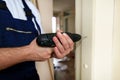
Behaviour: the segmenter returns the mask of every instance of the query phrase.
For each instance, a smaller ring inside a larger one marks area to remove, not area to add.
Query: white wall
[[[113,72],[112,78],[113,76],[112,80],[120,80],[120,0],[115,0],[115,11],[114,15],[115,13],[114,20],[114,29],[113,27],[114,32],[113,37],[114,35],[113,40],[113,52],[112,57],[113,55],[112,60],[112,65],[113,63],[112,68],[113,66],[112,71],[113,71],[112,74]]]
[[[81,54],[82,52],[81,57],[82,55],[81,60],[82,60],[81,65],[81,80],[93,80],[91,79],[92,77],[92,73],[91,75],[92,69],[92,33],[93,29],[92,31],[93,27],[93,1],[91,0],[82,0],[82,38],[83,36],[82,43],[81,47],[82,46]],[[87,36],[86,37],[86,38],[83,37]]]
[[[78,8],[75,10],[78,10],[76,14],[76,31],[82,34],[83,39],[82,40],[81,48],[79,47],[77,48],[80,48],[76,50],[76,80],[120,80],[120,75],[119,77],[120,72],[117,70],[120,70],[120,66],[118,62],[120,61],[119,56],[118,58],[120,51],[120,46],[117,44],[120,44],[120,37],[118,37],[120,33],[119,29],[120,19],[119,21],[120,17],[118,14],[119,14],[120,8],[119,7],[117,8],[119,11],[118,10],[115,15],[115,11],[115,5],[119,6],[120,4],[120,1],[118,0],[80,0],[76,0],[76,4],[79,5],[75,7]],[[114,15],[115,17],[115,22],[114,19]],[[115,3],[113,2],[116,2],[116,4]],[[82,11],[82,15],[81,14]],[[81,19],[81,15],[82,17]],[[82,19],[82,21],[80,20]],[[82,51],[81,49],[82,47]],[[80,3],[77,3],[78,2]],[[81,7],[80,5],[81,4]],[[78,64],[80,65],[77,65]]]
[[[75,0],[75,33],[77,33],[81,34],[82,22],[82,15],[81,17],[82,13],[81,15],[82,9],[82,4],[81,0]],[[79,45],[76,45],[75,56],[75,80],[81,80],[81,45],[80,44],[82,43],[79,42],[75,43]]]
[[[92,60],[93,60],[92,63],[92,70],[93,74],[91,75],[93,75],[92,80],[112,80],[112,48],[113,42],[112,44],[113,40],[113,26],[114,28],[113,24],[114,20],[113,21],[114,17],[114,0],[95,0],[93,4],[94,4],[94,5],[93,9],[94,7],[93,13],[94,13],[93,17],[94,15],[93,22],[93,33],[92,37],[93,35],[92,42],[93,40],[92,44],[93,42],[92,46],[93,48],[92,51],[93,49],[92,55],[93,53]]]
[[[46,33],[47,32],[52,32],[52,24],[53,10],[53,0],[37,0],[38,4],[39,2],[39,7],[38,7],[40,12],[42,21],[42,25]]]

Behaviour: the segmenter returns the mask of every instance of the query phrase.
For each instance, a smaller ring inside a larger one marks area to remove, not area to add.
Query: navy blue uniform
[[[27,19],[28,20],[23,20],[14,18],[7,7],[5,2],[1,0],[0,1],[0,48],[14,47],[18,47],[22,46],[27,45],[37,36],[38,36],[38,32],[35,28],[35,26],[32,20],[33,18],[34,20],[36,25],[39,31],[40,31],[40,29],[39,25],[38,25],[34,15],[33,15],[31,11],[27,5],[24,0],[22,0],[23,4],[25,8],[24,9]],[[0,71],[0,80],[39,80],[39,77],[36,70],[35,66],[35,62],[31,61],[26,62],[20,63],[6,69]]]

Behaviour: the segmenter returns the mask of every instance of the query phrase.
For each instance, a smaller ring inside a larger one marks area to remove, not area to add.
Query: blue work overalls
[[[35,17],[32,13],[28,6],[27,5],[24,0],[22,0],[24,7],[25,7],[24,10],[26,14],[27,20],[22,20],[13,18],[12,14],[10,12],[7,7],[5,2],[1,0],[0,1],[0,48],[14,47],[18,47],[30,44],[30,43],[34,38],[38,36],[38,33],[35,27],[33,21],[32,23],[32,19],[34,19],[37,27],[39,30],[40,32],[40,28],[35,19]],[[16,65],[0,71],[0,80],[39,80],[39,77],[36,70],[35,66],[35,62],[33,61],[28,61],[30,62],[25,62],[17,64]]]

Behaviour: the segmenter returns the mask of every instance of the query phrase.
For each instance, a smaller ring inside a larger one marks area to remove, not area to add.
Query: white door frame
[[[76,67],[75,65],[76,72],[76,80],[112,80],[112,61],[113,39],[114,15],[114,0],[76,0],[76,17],[75,21],[76,25],[75,27],[76,33],[80,33],[82,36],[81,46],[77,46],[76,51]]]

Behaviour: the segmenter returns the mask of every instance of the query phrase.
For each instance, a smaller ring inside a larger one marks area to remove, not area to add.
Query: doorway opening
[[[64,32],[68,32],[75,33],[75,0],[53,0],[53,15],[52,24],[53,24],[52,28],[53,32],[56,32],[57,29],[61,29]],[[61,59],[58,59],[54,58],[53,60],[54,68],[55,76],[55,80],[75,80],[75,50],[74,50],[70,52],[70,54]]]

